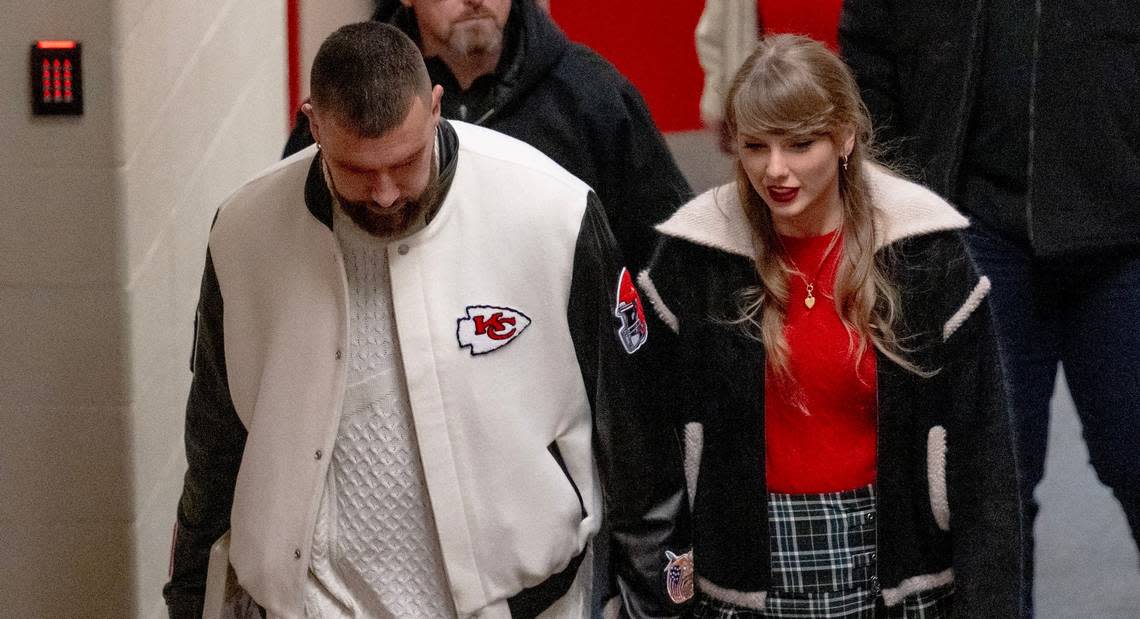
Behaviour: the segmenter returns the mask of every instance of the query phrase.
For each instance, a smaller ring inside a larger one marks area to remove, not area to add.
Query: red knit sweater
[[[768,367],[765,389],[765,452],[768,491],[783,493],[819,493],[852,489],[874,482],[876,470],[876,366],[873,348],[869,346],[857,362],[849,345],[849,338],[834,305],[833,286],[842,246],[840,238],[823,259],[835,232],[817,237],[799,238],[781,237],[793,263],[809,279],[814,278],[815,305],[810,310],[805,306],[806,282],[796,274],[790,277],[790,299],[785,329],[790,355],[791,380],[783,379]]]

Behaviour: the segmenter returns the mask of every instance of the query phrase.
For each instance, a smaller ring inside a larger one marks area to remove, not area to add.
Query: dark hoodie
[[[879,136],[896,148],[895,159],[917,167],[923,182],[1006,239],[1025,246],[1037,257],[1074,263],[1084,254],[1135,251],[1140,245],[1140,117],[1135,108],[1140,96],[1140,3],[1135,0],[1066,0],[1003,2],[992,0],[846,0],[841,20],[840,41],[844,57],[859,83]]]
[[[652,226],[668,218],[691,194],[690,187],[675,164],[638,91],[612,65],[584,45],[570,42],[544,11],[529,0],[514,0],[505,30],[505,49],[496,72],[478,79],[464,92],[447,66],[437,58],[426,59],[432,81],[443,86],[442,116],[486,126],[531,144],[591,186],[599,196],[632,273],[646,264],[657,239]],[[394,24],[419,43],[420,38],[414,12],[398,2],[380,1],[373,19]],[[284,150],[286,156],[312,143],[306,118],[298,113],[297,124]]]

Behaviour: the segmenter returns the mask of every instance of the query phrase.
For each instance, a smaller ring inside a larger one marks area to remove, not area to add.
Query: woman
[[[656,314],[675,337],[656,354],[678,356],[683,369],[657,388],[703,429],[703,449],[689,464],[698,467],[692,516],[698,617],[1017,617],[1020,582],[1018,504],[1008,419],[987,304],[988,280],[975,272],[960,239],[968,222],[938,196],[885,170],[871,160],[869,119],[849,71],[833,53],[811,39],[783,34],[763,40],[736,75],[725,106],[725,120],[737,150],[736,181],[698,196],[657,228],[664,237],[640,283]]]

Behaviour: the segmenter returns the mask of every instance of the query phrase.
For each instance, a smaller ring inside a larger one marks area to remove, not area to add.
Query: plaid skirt
[[[952,585],[913,594],[894,607],[883,605],[877,576],[875,491],[873,485],[854,490],[817,494],[770,494],[768,504],[772,584],[762,611],[734,606],[699,593],[691,615],[695,619],[781,619],[785,618],[860,619],[941,619],[951,617]]]

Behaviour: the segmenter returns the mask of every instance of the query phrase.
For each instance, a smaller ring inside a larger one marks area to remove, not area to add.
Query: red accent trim
[[[301,103],[301,71],[300,48],[301,43],[300,6],[300,0],[286,0],[287,40],[287,81],[288,85],[287,118],[288,127],[292,128],[294,115]]]
[[[77,47],[77,42],[73,40],[38,40],[35,45],[39,49],[73,49]]]

